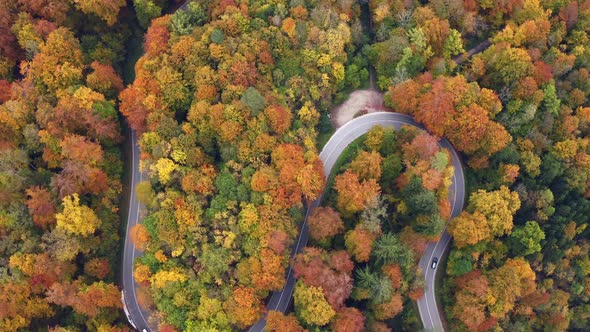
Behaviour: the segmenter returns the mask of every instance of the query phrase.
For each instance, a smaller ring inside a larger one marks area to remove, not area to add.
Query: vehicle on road
[[[436,257],[434,257],[432,262],[431,267],[432,269],[436,269],[438,261],[438,258]]]

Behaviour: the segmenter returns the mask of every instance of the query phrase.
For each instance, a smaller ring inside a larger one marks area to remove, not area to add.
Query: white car
[[[431,267],[432,269],[436,269],[438,261],[438,258],[436,257],[434,257],[432,261]]]

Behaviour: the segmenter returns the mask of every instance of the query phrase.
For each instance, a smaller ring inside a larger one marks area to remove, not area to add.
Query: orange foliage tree
[[[223,305],[227,313],[231,323],[242,329],[252,325],[261,317],[263,306],[261,301],[256,294],[253,288],[241,286],[234,288],[232,295],[228,301]]]
[[[361,263],[369,260],[372,250],[372,244],[375,239],[375,235],[368,230],[362,227],[360,223],[354,229],[347,232],[345,236],[345,242],[347,250],[357,262]]]
[[[268,312],[267,318],[266,330],[270,332],[303,332],[307,330],[302,327],[299,323],[296,317],[292,314],[286,316],[281,312],[272,310]]]
[[[356,308],[350,307],[344,307],[338,311],[334,320],[330,326],[333,331],[346,332],[361,332],[365,331],[364,322],[365,324],[365,318],[360,310]]]
[[[55,217],[56,209],[49,191],[40,187],[36,186],[28,189],[26,192],[28,199],[26,203],[33,218],[34,223],[41,228],[46,228],[55,223],[56,221]]]
[[[511,141],[511,137],[504,127],[492,119],[501,109],[500,100],[489,90],[480,88],[476,83],[470,83],[461,75],[450,77],[441,76],[434,79],[430,73],[426,73],[414,80],[410,80],[390,88],[385,100],[397,111],[414,116],[416,120],[424,124],[429,131],[439,137],[446,136],[457,149],[472,157],[472,167],[482,167],[487,165],[487,158],[502,149]]]
[[[147,230],[143,224],[136,224],[131,228],[130,233],[130,237],[133,243],[135,248],[142,251],[145,250],[149,240],[149,234]]]
[[[346,170],[343,174],[336,176],[334,187],[338,194],[337,201],[337,209],[345,216],[350,216],[365,209],[368,203],[380,193],[380,187],[376,180],[372,179],[361,181],[358,176],[350,170]]]

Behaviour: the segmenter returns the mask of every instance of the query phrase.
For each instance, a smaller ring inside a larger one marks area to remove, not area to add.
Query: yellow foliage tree
[[[148,281],[151,275],[151,271],[147,265],[139,264],[138,264],[135,269],[134,274],[134,278],[137,283],[144,283]]]
[[[451,220],[448,226],[449,233],[453,236],[455,244],[459,249],[468,245],[473,245],[481,241],[489,239],[491,234],[488,225],[488,223],[484,215],[477,211],[472,214],[464,211],[459,215]]]
[[[178,270],[160,270],[155,274],[150,277],[151,284],[157,288],[162,288],[169,282],[184,282],[187,278],[185,274]]]
[[[321,161],[317,160],[319,161],[312,163],[308,164],[302,168],[297,176],[297,181],[300,186],[303,193],[306,199],[312,200],[316,199],[321,192],[325,184],[325,179],[323,173],[323,169]]]
[[[297,314],[300,319],[309,324],[320,326],[327,325],[336,313],[329,303],[327,301],[321,288],[317,287],[308,287],[303,282],[298,281],[295,288],[294,297],[295,309]]]
[[[160,158],[152,168],[153,171],[157,172],[159,180],[164,184],[168,183],[172,177],[172,173],[176,170],[177,166],[171,159],[165,158]]]
[[[522,297],[532,293],[536,288],[535,279],[536,277],[528,262],[520,257],[513,259],[508,259],[503,266],[491,272],[489,277],[490,285],[487,298],[489,306],[488,307],[491,316],[499,319],[505,317],[505,314],[512,310],[517,300]]]
[[[306,102],[301,108],[298,113],[298,115],[302,122],[307,125],[311,128],[316,126],[319,120],[320,116],[319,112],[317,111],[312,103],[308,102]]]
[[[475,193],[471,195],[468,210],[477,211],[486,217],[490,231],[493,236],[500,236],[511,233],[513,225],[513,214],[520,208],[521,204],[518,194],[509,190],[507,186],[501,186],[499,190],[488,192],[483,190],[479,190]]]
[[[250,204],[245,204],[241,207],[242,209],[239,215],[238,222],[238,226],[241,232],[247,233],[251,233],[256,225],[258,225],[259,218],[258,217],[258,213],[256,208],[254,204],[248,203]]]
[[[11,256],[9,262],[9,266],[13,269],[17,268],[25,275],[29,276],[33,274],[35,270],[35,259],[36,255],[32,254],[28,254],[16,253]]]
[[[370,151],[372,152],[360,151],[359,153],[350,165],[350,169],[359,176],[359,178],[363,180],[372,179],[379,180],[382,172],[381,165],[383,158],[378,151]]]
[[[100,93],[99,93],[87,87],[83,86],[77,89],[72,96],[78,101],[78,107],[85,109],[91,109],[95,102],[100,101],[104,101],[105,97]]]
[[[60,213],[56,214],[57,228],[63,230],[67,233],[76,235],[87,236],[95,232],[96,228],[100,226],[101,222],[92,209],[84,205],[80,205],[79,195],[75,193],[74,194],[64,197],[63,204],[64,210]]]
[[[366,147],[372,150],[379,150],[381,147],[384,133],[384,129],[382,126],[378,125],[372,128],[366,135],[366,139],[365,139],[364,143]]]
[[[81,11],[87,14],[95,14],[107,23],[107,25],[111,26],[117,21],[117,17],[120,9],[122,7],[126,4],[125,0],[74,0],[74,2]]]

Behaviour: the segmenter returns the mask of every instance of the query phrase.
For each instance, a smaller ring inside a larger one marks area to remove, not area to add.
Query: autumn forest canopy
[[[440,259],[436,292],[448,331],[590,331],[590,139],[590,0],[369,0],[186,0],[0,0],[0,331],[103,332],[131,331],[121,303],[122,251],[127,238],[141,253],[133,263],[136,299],[158,331],[244,331],[265,316],[267,331],[417,331],[423,327],[415,302],[427,291],[418,259],[445,228],[453,238],[450,250]],[[342,152],[328,175],[319,154],[336,127],[334,109],[358,89],[377,89],[384,102],[379,110],[409,115],[423,128],[375,126]],[[454,171],[450,152],[439,145],[442,137],[453,145],[463,162],[466,184],[463,212],[451,219],[450,192]],[[265,308],[271,293],[283,289],[289,268],[296,279],[292,298],[285,313]],[[129,189],[131,135],[136,135],[143,181]],[[131,193],[144,205],[138,223],[126,235],[127,213]],[[304,219],[309,229],[309,241],[300,253],[291,255]],[[318,198],[318,208],[306,210]]]

